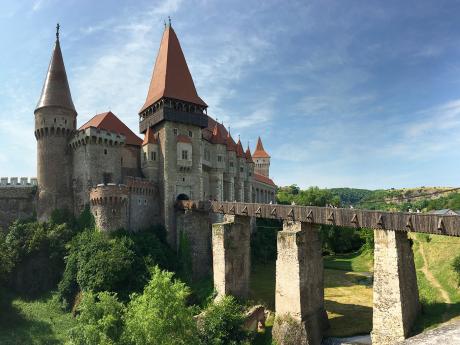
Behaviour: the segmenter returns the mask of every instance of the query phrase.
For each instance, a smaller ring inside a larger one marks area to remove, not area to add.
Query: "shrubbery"
[[[460,286],[460,255],[456,257],[455,257],[452,263],[452,267],[455,272],[457,276],[457,283],[459,288]]]

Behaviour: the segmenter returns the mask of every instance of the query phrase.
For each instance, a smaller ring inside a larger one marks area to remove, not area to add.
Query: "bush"
[[[182,345],[191,345],[199,343],[196,333],[196,326],[193,317],[194,310],[186,305],[187,298],[190,292],[187,286],[179,281],[173,279],[173,273],[165,271],[161,271],[158,267],[152,268],[152,278],[141,295],[134,294],[129,304],[124,318],[125,322],[125,330],[124,339],[126,343],[136,345],[168,345],[173,344]]]
[[[457,276],[458,287],[460,287],[460,255],[456,257],[455,257],[452,263],[452,267]]]
[[[59,292],[65,307],[70,307],[76,294],[79,290],[96,292],[103,291],[116,292],[121,299],[127,300],[130,293],[141,291],[150,278],[150,267],[157,265],[164,268],[173,269],[176,261],[173,252],[167,245],[157,238],[153,232],[130,233],[123,231],[115,232],[111,237],[107,235],[94,230],[88,230],[76,236],[70,244],[70,251],[66,260],[67,264],[62,280],[59,285]]]
[[[198,323],[198,334],[203,344],[208,345],[233,345],[246,343],[248,339],[248,333],[243,330],[244,316],[243,311],[243,307],[238,303],[234,297],[226,296],[219,301],[209,306],[204,312],[202,317]]]
[[[118,344],[123,331],[123,321],[124,305],[118,301],[116,294],[112,294],[107,292],[101,292],[96,294],[89,292],[84,293],[81,302],[77,309],[78,316],[77,317],[78,325],[69,331],[69,344],[76,345]]]

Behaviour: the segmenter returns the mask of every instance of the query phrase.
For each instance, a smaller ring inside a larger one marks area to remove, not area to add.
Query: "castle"
[[[255,151],[251,153],[249,146],[244,150],[240,139],[236,143],[227,129],[207,114],[207,104],[199,97],[176,34],[169,23],[164,30],[146,99],[139,112],[139,132],[143,135],[143,140],[134,133],[111,111],[99,114],[77,128],[77,112],[73,103],[60,46],[59,29],[56,34],[56,42],[40,98],[35,111],[35,136],[37,140],[37,215],[39,220],[47,220],[54,209],[66,208],[78,215],[88,204],[96,220],[97,227],[106,232],[121,228],[137,231],[155,223],[165,224],[171,244],[176,242],[174,207],[176,200],[187,199],[274,203],[276,186],[269,176],[270,158],[259,137]]]

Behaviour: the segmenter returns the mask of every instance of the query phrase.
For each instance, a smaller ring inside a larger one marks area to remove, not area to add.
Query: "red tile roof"
[[[185,135],[177,135],[176,139],[178,143],[179,142],[185,143],[189,143],[191,144],[192,142],[190,137]]]
[[[211,135],[210,141],[211,143],[216,144],[226,145],[226,139],[222,132],[221,126],[222,127],[224,126],[217,123],[216,123],[212,132],[212,137]]]
[[[135,134],[115,115],[111,111],[107,112],[96,115],[78,129],[81,130],[91,127],[102,129],[112,132],[118,133],[124,135],[126,139],[126,144],[131,145],[135,145],[140,146],[142,143],[142,139]]]
[[[255,173],[254,172],[254,177],[256,181],[262,183],[276,187],[275,182],[274,184],[273,180],[268,177]]]
[[[171,26],[168,26],[164,31],[154,68],[150,85],[145,103],[139,112],[141,112],[154,103],[164,97],[181,100],[204,106],[208,106],[198,95],[194,83],[186,62],[184,55],[177,37]]]
[[[246,161],[249,163],[254,163],[254,161],[253,161],[249,146],[249,144],[245,153]]]
[[[236,144],[233,139],[230,133],[231,132],[227,132],[226,143],[227,147],[227,151],[235,151],[236,153]]]
[[[149,127],[146,132],[144,136],[144,141],[143,139],[142,146],[143,146],[150,143],[151,144],[156,144],[159,142],[154,134],[153,130]]]
[[[253,157],[256,158],[270,158],[270,157],[264,148],[260,137],[259,136],[256,148],[253,154]]]
[[[237,144],[236,147],[236,153],[237,157],[245,157],[244,152],[244,150],[241,143],[241,140],[239,139]]]

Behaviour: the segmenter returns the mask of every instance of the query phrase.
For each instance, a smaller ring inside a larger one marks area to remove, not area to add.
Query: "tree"
[[[116,294],[105,292],[100,292],[96,294],[87,291],[83,296],[82,300],[77,309],[78,313],[77,317],[78,325],[69,331],[69,343],[72,345],[107,345],[118,344],[123,331],[123,319],[124,307],[122,303],[118,301]]]
[[[248,336],[247,332],[243,330],[244,316],[243,311],[243,307],[238,303],[234,297],[230,296],[225,296],[219,301],[210,305],[204,312],[202,318],[198,323],[198,334],[203,344],[208,345],[233,345],[245,343],[247,340]]]
[[[125,342],[134,345],[189,345],[199,344],[195,322],[193,318],[193,308],[187,306],[186,302],[190,292],[189,288],[183,283],[173,279],[173,273],[161,270],[157,267],[152,268],[152,277],[142,294],[133,294],[127,307],[127,311],[124,318],[125,324],[125,329],[124,338]]]

